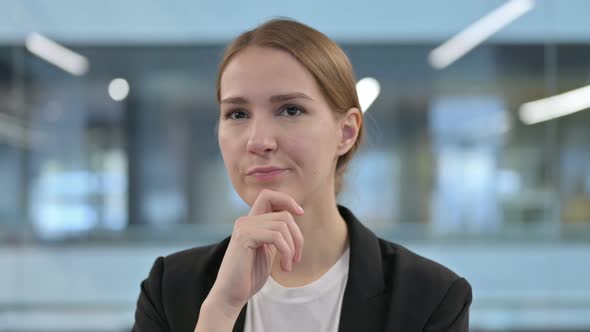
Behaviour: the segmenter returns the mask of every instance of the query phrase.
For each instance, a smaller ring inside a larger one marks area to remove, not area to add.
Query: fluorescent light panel
[[[534,0],[511,0],[491,12],[477,21],[473,23],[465,29],[438,47],[431,51],[428,57],[429,62],[435,69],[442,69],[448,66],[467,53],[502,28],[532,9],[535,4]]]
[[[590,108],[590,85],[584,87],[554,96],[523,104],[519,109],[519,116],[522,122],[529,125],[538,123],[550,120]]]
[[[128,95],[130,88],[128,82],[124,79],[120,78],[116,78],[110,82],[108,89],[109,94],[112,99],[116,101],[121,101],[125,99]]]
[[[369,77],[361,79],[357,82],[356,87],[360,105],[363,113],[367,111],[367,110],[375,100],[378,96],[380,92],[380,84],[376,79]]]
[[[27,36],[25,43],[26,48],[32,53],[50,63],[74,75],[80,76],[88,72],[89,63],[86,58],[48,38],[38,33],[34,32]]]

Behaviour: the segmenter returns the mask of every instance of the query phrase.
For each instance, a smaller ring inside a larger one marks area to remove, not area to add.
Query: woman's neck
[[[299,287],[318,279],[336,263],[348,246],[348,229],[346,223],[339,213],[334,198],[333,203],[328,204],[324,203],[318,204],[305,204],[303,207],[305,211],[304,215],[295,217],[295,220],[301,230],[304,240],[303,253],[301,262],[293,264],[292,271],[288,272],[283,271],[280,266],[280,256],[276,254],[271,273],[272,277],[280,284],[286,287]]]

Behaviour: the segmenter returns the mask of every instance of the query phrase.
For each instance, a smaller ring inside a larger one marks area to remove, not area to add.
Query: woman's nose
[[[276,149],[277,145],[276,138],[273,129],[272,124],[267,121],[260,119],[252,119],[251,124],[250,133],[247,145],[247,151],[258,154],[263,154],[267,153]]]

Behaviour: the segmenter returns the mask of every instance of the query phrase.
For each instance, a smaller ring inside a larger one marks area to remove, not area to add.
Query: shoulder
[[[199,311],[201,305],[208,293],[215,279],[229,240],[229,237],[221,242],[207,246],[197,247],[177,252],[165,257],[158,257],[155,261],[147,278],[142,282],[140,295],[137,303],[135,327],[139,330],[190,330],[194,328],[196,319],[195,313]]]
[[[162,258],[162,262],[164,274],[163,277],[168,282],[177,282],[185,279],[189,279],[193,280],[197,278],[215,277],[227,248],[229,241],[229,237],[219,242],[204,246],[195,247],[177,252],[169,255]]]
[[[176,252],[164,257],[159,257],[155,260],[148,277],[144,282],[163,296],[170,298],[177,296],[183,297],[187,294],[199,294],[206,295],[215,280],[229,241],[229,237],[220,242],[209,245],[196,247]]]
[[[396,274],[404,275],[413,279],[417,279],[417,282],[438,285],[445,285],[451,283],[460,277],[457,274],[442,264],[420,255],[399,244],[379,238],[379,244],[381,249],[383,262],[391,268],[395,268]]]
[[[453,271],[441,264],[418,254],[399,244],[380,238],[371,230],[362,224],[350,210],[343,206],[339,205],[339,211],[347,223],[349,230],[351,249],[351,270],[354,277],[353,281],[371,289],[370,293],[380,288],[388,292],[392,298],[398,300],[397,303],[413,304],[417,310],[431,309],[445,298],[450,292],[468,300],[471,296],[471,288],[468,282]],[[371,271],[367,275],[367,270]]]
[[[378,239],[382,249],[384,265],[389,273],[389,289],[392,295],[403,308],[397,308],[397,312],[402,312],[408,317],[424,326],[424,331],[468,331],[469,319],[469,308],[472,301],[472,288],[467,280],[448,268],[439,263],[415,253],[401,245],[384,240]]]
[[[406,303],[416,303],[422,306],[434,308],[447,304],[454,303],[459,306],[471,302],[472,290],[468,281],[447,267],[439,263],[418,254],[399,244],[379,238],[385,277],[388,288],[394,290],[398,296],[404,297]]]

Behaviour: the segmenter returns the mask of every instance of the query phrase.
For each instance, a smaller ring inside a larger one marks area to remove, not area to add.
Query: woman
[[[237,219],[230,237],[215,245],[190,249],[157,259],[148,277],[142,284],[136,312],[135,331],[467,331],[471,289],[467,281],[441,265],[417,255],[398,245],[378,238],[358,221],[351,211],[335,202],[345,168],[358,146],[362,135],[362,116],[356,91],[352,66],[343,51],[325,35],[303,24],[289,20],[280,19],[270,21],[239,36],[226,50],[218,72],[217,95],[220,106],[218,139],[225,166],[237,193],[251,208],[248,214]]]

